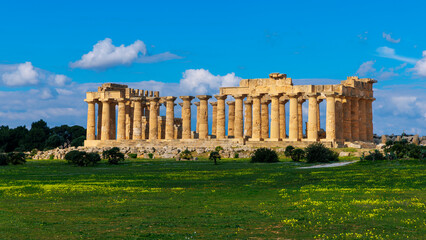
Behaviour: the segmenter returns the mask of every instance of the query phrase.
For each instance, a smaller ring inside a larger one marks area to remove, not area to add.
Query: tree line
[[[19,126],[15,128],[10,128],[4,125],[0,126],[0,152],[19,152],[32,151],[33,149],[42,150],[47,150],[59,147],[82,146],[86,137],[86,129],[78,125],[72,126],[65,125],[49,128],[44,120],[40,120],[31,124],[31,128],[27,130],[26,126]]]

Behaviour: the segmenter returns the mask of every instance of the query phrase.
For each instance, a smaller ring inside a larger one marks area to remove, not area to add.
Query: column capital
[[[317,93],[310,93],[306,94],[308,97],[317,97],[321,94]]]
[[[186,100],[187,102],[187,100],[191,101],[196,97],[192,96],[180,96],[179,98],[185,101]]]
[[[285,104],[290,100],[288,99],[280,98],[279,101],[281,103]]]
[[[304,100],[301,96],[298,100],[298,103],[303,103],[307,100],[305,98]]]
[[[337,95],[337,93],[335,92],[326,92],[323,94],[327,97],[336,97]]]
[[[194,105],[198,107],[199,105],[200,107],[200,102],[194,102]]]
[[[322,102],[323,102],[324,99],[320,98],[318,98],[317,101],[318,104]]]
[[[285,94],[290,98],[296,98],[300,96],[302,94],[299,92],[295,92],[297,93],[291,93]]]
[[[165,97],[165,100],[168,101],[174,101],[178,98],[173,96],[172,96],[169,96]]]
[[[277,98],[281,97],[282,94],[280,93],[272,93],[274,94],[269,94],[270,97],[277,97]]]
[[[99,99],[100,102],[105,103],[111,103],[112,101],[112,99]]]
[[[94,99],[85,99],[83,100],[87,103],[94,103],[97,101]]]
[[[244,104],[252,104],[253,102],[253,100],[251,99],[246,99],[248,100],[244,101]]]
[[[183,107],[183,103],[181,102],[182,103],[177,103],[182,107]]]
[[[210,102],[211,106],[217,106],[217,102]]]
[[[246,94],[236,94],[231,96],[235,97],[233,98],[236,99],[241,99],[239,98],[243,99],[248,95]]]
[[[271,103],[271,100],[269,99],[263,99],[262,101],[261,99],[261,104],[267,104]]]
[[[226,103],[229,105],[235,105],[235,101],[227,101]]]
[[[227,97],[227,95],[214,95],[214,97],[218,100],[225,100]]]
[[[211,98],[213,96],[207,95],[197,95],[196,97],[200,100],[207,100]]]
[[[158,97],[148,97],[147,99],[151,102],[157,102],[161,99]]]

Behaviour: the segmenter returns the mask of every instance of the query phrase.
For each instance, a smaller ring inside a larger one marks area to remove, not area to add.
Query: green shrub
[[[153,159],[154,154],[152,153],[148,153],[148,157],[151,159]]]
[[[222,151],[223,149],[224,148],[220,146],[216,146],[215,151],[218,152]]]
[[[53,160],[54,158],[54,154],[50,154],[49,156],[49,160]]]
[[[209,156],[209,160],[213,160],[215,165],[217,165],[217,161],[221,159],[221,157],[219,153],[220,152],[214,151],[212,151]]]
[[[292,152],[295,148],[293,146],[289,145],[290,146],[287,146],[284,153],[286,157],[291,157],[291,154]]]
[[[69,152],[65,155],[65,159],[70,163],[79,166],[85,166],[94,165],[101,160],[99,154],[95,153],[87,153],[83,151],[80,151],[74,150]]]
[[[237,159],[239,158],[239,153],[234,153],[234,158]]]
[[[137,154],[135,153],[130,153],[128,154],[129,158],[135,159],[136,157],[137,159]]]
[[[291,156],[290,156],[293,161],[298,162],[302,159],[303,159],[305,155],[305,151],[304,151],[301,149],[295,149],[291,151]]]
[[[308,163],[321,162],[329,162],[338,161],[338,154],[335,152],[331,150],[326,147],[321,143],[316,142],[309,145],[305,148],[305,156]]]
[[[0,166],[8,165],[9,163],[9,159],[7,155],[8,154],[0,154]]]
[[[386,159],[384,155],[379,151],[377,149],[373,152],[371,152],[367,155],[363,155],[360,159],[362,161],[369,161],[384,160]]]
[[[185,150],[180,153],[180,157],[181,159],[190,160],[192,159],[192,153],[187,149]]]
[[[83,146],[84,144],[84,140],[86,140],[86,136],[80,136],[80,137],[73,139],[71,143],[71,146],[77,147],[79,146]]]
[[[124,161],[124,154],[119,151],[121,150],[117,147],[114,147],[108,150],[103,151],[102,155],[104,159],[107,159],[109,164],[115,164],[115,165],[119,163],[120,161]]]
[[[251,158],[251,161],[252,163],[257,162],[267,162],[265,163],[279,162],[277,153],[273,150],[266,148],[258,148],[253,154]]]
[[[18,165],[26,163],[25,154],[21,152],[10,152],[12,153],[8,153],[8,157],[9,163],[13,164],[14,165]]]
[[[387,153],[393,152],[396,156],[396,157],[400,159],[403,158],[410,158],[421,159],[422,157],[422,151],[426,149],[426,147],[424,146],[419,146],[415,144],[410,143],[405,139],[400,140],[402,141],[394,141],[396,142],[388,141],[386,144],[384,151]]]

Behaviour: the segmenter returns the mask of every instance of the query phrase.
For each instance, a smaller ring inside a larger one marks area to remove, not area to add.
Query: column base
[[[281,141],[281,139],[279,138],[267,138],[269,139],[266,139],[263,141],[267,141],[270,142],[268,141],[272,142],[277,141]]]
[[[300,139],[296,138],[292,139],[288,138],[288,139],[283,140],[285,141],[294,142],[298,141],[302,141]]]
[[[247,140],[250,142],[263,141],[263,138],[251,138]]]

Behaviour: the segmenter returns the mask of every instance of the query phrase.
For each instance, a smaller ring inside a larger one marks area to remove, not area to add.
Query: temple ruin
[[[318,140],[328,146],[344,146],[344,142],[373,142],[372,104],[374,100],[372,87],[376,80],[368,78],[349,77],[337,85],[293,85],[292,80],[284,74],[273,73],[267,78],[241,80],[238,87],[221,87],[218,95],[214,95],[180,96],[181,118],[175,116],[175,110],[177,97],[173,96],[160,97],[160,92],[128,88],[126,85],[107,83],[98,88],[98,92],[88,92],[85,100],[88,104],[87,127],[87,137],[85,143],[86,147],[107,146],[137,146],[145,143],[197,145],[235,144],[257,146],[284,146],[288,145],[303,146]],[[320,125],[320,116],[319,103],[326,100],[326,121],[325,132]],[[308,118],[304,135],[302,105],[308,100]],[[160,116],[160,106],[166,107],[166,116]],[[195,132],[192,128],[192,114],[196,114]],[[191,111],[191,104],[196,104],[196,113]],[[286,113],[286,103],[289,103],[289,114]],[[210,106],[212,115],[209,123],[209,108]],[[234,101],[225,101],[231,95]],[[193,102],[196,98],[200,101]]]

